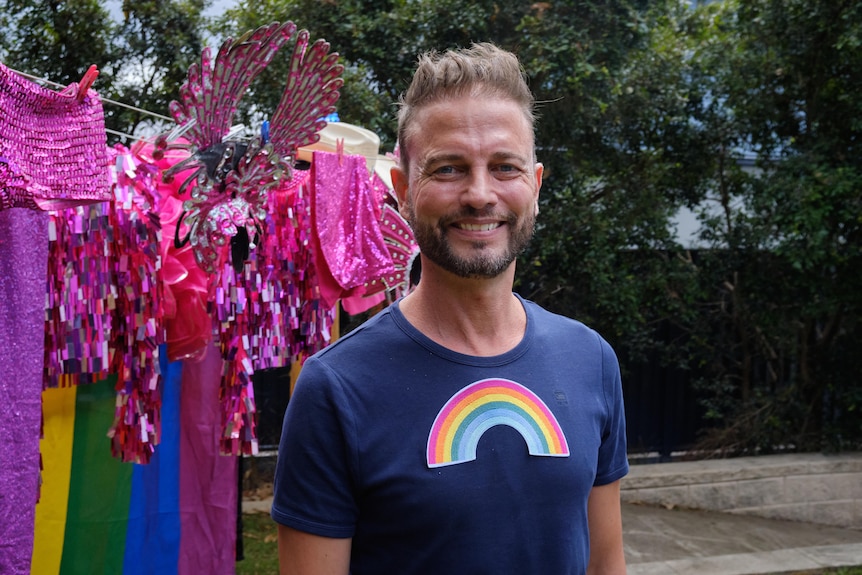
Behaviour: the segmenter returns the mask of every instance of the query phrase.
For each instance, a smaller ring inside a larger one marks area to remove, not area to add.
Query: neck
[[[512,292],[514,266],[496,278],[486,279],[463,279],[428,265],[423,261],[422,279],[416,289],[402,300],[400,308],[406,319],[423,334],[444,347],[463,354],[478,356],[492,356],[501,354],[514,348],[522,340],[526,327],[526,314],[520,302]]]

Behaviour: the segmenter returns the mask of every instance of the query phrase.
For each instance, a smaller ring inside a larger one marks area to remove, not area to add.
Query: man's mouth
[[[455,227],[467,231],[474,231],[478,232],[487,231],[491,231],[504,224],[500,222],[492,222],[494,223],[479,224],[461,223],[455,224]]]

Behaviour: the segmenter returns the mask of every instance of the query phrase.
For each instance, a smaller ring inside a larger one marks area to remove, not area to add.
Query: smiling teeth
[[[467,231],[490,231],[499,226],[496,222],[491,224],[461,224],[460,228]]]

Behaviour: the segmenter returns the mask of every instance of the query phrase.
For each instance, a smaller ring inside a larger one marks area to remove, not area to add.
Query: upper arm
[[[278,529],[278,547],[280,575],[348,575],[352,538],[329,538],[307,533],[279,524]]]
[[[587,571],[588,575],[624,575],[626,571],[623,544],[620,499],[620,480],[612,483],[593,487],[588,500],[588,519],[590,535],[590,560]]]

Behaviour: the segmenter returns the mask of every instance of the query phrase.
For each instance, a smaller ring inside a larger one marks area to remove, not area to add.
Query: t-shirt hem
[[[271,510],[270,515],[275,522],[303,532],[330,538],[351,538],[354,534],[354,528],[351,526],[335,526],[323,524],[308,520],[286,513],[277,510],[273,507]]]
[[[609,484],[620,479],[628,474],[629,466],[626,462],[626,464],[610,473],[596,477],[593,486],[601,486]]]

